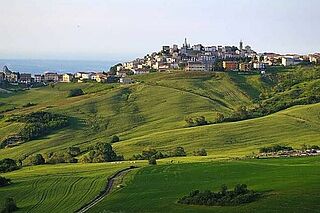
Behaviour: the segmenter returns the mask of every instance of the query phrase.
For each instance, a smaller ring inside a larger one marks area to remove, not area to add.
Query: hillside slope
[[[13,114],[26,114],[34,111],[45,110],[66,115],[72,117],[72,126],[49,135],[47,137],[32,141],[13,148],[0,150],[1,156],[18,158],[24,154],[28,155],[39,152],[43,153],[62,150],[73,145],[84,147],[99,141],[105,142],[113,135],[118,134],[124,139],[140,137],[158,132],[180,129],[185,126],[185,116],[203,115],[209,120],[214,119],[217,112],[231,113],[234,107],[243,103],[250,104],[252,99],[232,82],[228,76],[222,73],[217,75],[208,73],[190,73],[180,72],[176,73],[156,73],[140,77],[142,82],[131,85],[109,85],[93,83],[81,84],[72,83],[68,84],[59,84],[12,94],[0,96],[0,111],[11,105],[11,110],[4,113],[5,117],[1,119],[0,140],[20,131],[22,124],[4,121]],[[68,98],[68,91],[73,88],[82,88],[86,94],[78,97]],[[33,103],[35,106],[22,107],[28,103]]]

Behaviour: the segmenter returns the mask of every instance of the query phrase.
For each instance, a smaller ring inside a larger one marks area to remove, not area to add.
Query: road
[[[115,180],[119,177],[123,176],[129,172],[129,171],[138,168],[136,167],[130,167],[119,171],[110,177],[108,178],[106,188],[93,200],[89,203],[79,209],[80,210],[74,211],[77,213],[84,213],[86,212],[97,204],[105,198],[111,191],[113,187]]]

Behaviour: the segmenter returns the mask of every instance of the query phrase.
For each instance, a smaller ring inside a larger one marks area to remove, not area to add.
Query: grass
[[[111,136],[117,134],[123,140],[141,137],[156,132],[161,132],[184,128],[186,115],[203,115],[209,120],[213,120],[218,112],[230,113],[237,104],[244,103],[250,103],[250,97],[243,92],[224,74],[214,75],[206,73],[190,73],[178,72],[176,73],[157,73],[140,77],[142,82],[132,85],[124,86],[93,83],[79,84],[75,83],[61,84],[14,93],[7,97],[0,98],[0,102],[5,103],[0,109],[6,105],[15,106],[16,110],[5,113],[6,117],[1,120],[0,140],[19,131],[22,126],[16,123],[5,122],[5,118],[13,114],[24,114],[41,110],[46,110],[71,116],[73,121],[71,126],[41,139],[32,141],[13,148],[0,150],[0,155],[4,157],[17,158],[25,154],[29,155],[35,153],[45,153],[63,150],[74,145],[84,148],[94,143],[108,141]],[[76,88],[82,88],[86,94],[82,96],[70,98],[67,97],[69,90]],[[34,107],[21,107],[27,103],[35,103]]]
[[[225,162],[188,163],[184,164],[164,164],[157,166],[151,166],[141,169],[133,176],[127,177],[127,186],[106,198],[89,212],[201,212],[239,212],[318,212],[320,206],[319,202],[320,196],[320,187],[318,183],[318,179],[320,172],[319,157],[313,158],[278,159],[260,160],[248,160]],[[257,201],[252,203],[235,207],[221,207],[189,206],[175,203],[178,199],[195,189],[204,190],[208,189],[217,191],[222,184],[227,184],[230,188],[234,187],[238,183],[243,183],[247,184],[249,188],[264,193],[264,197]]]
[[[119,170],[131,166],[130,162],[124,162],[120,164],[103,163],[97,164],[71,164],[49,165],[28,167],[24,167],[23,169],[1,175],[11,179],[13,184],[9,186],[0,188],[0,209],[2,208],[3,202],[6,197],[14,197],[19,208],[19,212],[49,212],[73,212],[96,197],[106,184],[107,177]],[[138,163],[137,161],[136,165],[142,166],[144,163]]]

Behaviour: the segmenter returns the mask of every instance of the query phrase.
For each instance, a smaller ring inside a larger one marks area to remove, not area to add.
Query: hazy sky
[[[259,52],[270,51],[284,53],[311,53],[320,51],[320,0],[315,0],[0,0],[0,58],[12,58],[93,59],[101,60],[134,58],[160,49],[162,45],[176,43],[181,45],[186,36],[191,44],[198,43],[214,45],[237,45],[240,39]]]

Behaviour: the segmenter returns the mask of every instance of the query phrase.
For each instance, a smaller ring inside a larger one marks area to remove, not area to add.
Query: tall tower
[[[241,52],[243,49],[243,43],[241,39],[240,41],[240,45],[239,48]]]
[[[188,47],[187,38],[185,38],[185,41],[183,46],[187,48]]]

